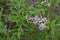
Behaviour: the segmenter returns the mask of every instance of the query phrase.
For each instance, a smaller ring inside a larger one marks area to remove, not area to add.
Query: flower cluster
[[[41,4],[47,3],[48,4],[44,6],[50,7],[51,4],[47,1],[49,0],[44,0],[46,1],[42,1]]]
[[[38,25],[38,26],[40,30],[44,30],[46,28],[46,24],[45,26],[47,19],[46,17],[41,17],[43,16],[39,17],[38,16],[38,15],[33,16],[35,17],[29,17],[29,19],[27,15],[26,17],[27,21],[29,21],[33,23],[34,24]]]

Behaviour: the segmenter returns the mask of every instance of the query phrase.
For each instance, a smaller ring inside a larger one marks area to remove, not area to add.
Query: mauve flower
[[[40,20],[39,23],[42,23],[42,20]]]
[[[40,30],[44,30],[46,27],[46,25],[44,24],[40,24],[39,27]]]
[[[45,22],[47,21],[47,18],[42,18],[42,21]]]
[[[38,26],[40,30],[44,30],[46,27],[45,23],[47,20],[47,18],[45,17],[43,18],[42,16],[40,17],[39,18],[37,14],[36,16],[28,18],[28,16],[26,16],[26,19],[34,24],[38,25]]]
[[[38,18],[37,14],[34,18],[36,21]]]
[[[37,24],[39,22],[37,21],[33,21],[33,24]]]

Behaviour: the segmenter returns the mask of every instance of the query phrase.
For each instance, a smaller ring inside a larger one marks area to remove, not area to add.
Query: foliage
[[[57,7],[59,7],[58,3],[60,3],[56,0],[49,0],[49,1],[42,4],[41,5],[42,0],[1,0],[0,3],[0,40],[60,40],[59,32],[60,30],[58,28],[60,25],[60,18],[59,20],[60,16],[60,12],[57,12],[56,6]],[[42,15],[42,16],[47,18],[48,19],[46,23],[46,29],[44,30],[39,30],[37,26],[37,25],[34,24],[30,22],[27,22],[26,17],[26,15],[29,15],[30,18],[32,15]],[[49,2],[50,4],[50,6],[46,6],[48,5]],[[55,12],[56,9],[56,14]]]

